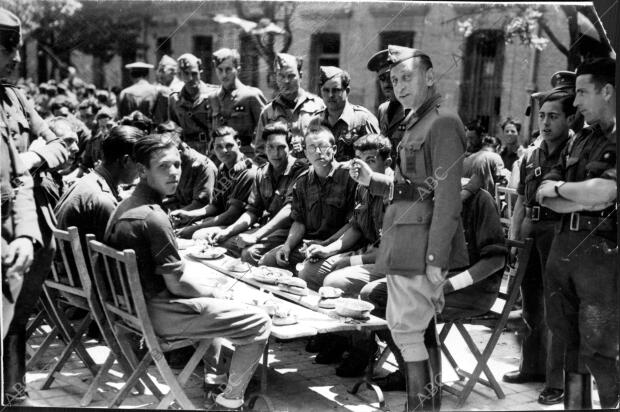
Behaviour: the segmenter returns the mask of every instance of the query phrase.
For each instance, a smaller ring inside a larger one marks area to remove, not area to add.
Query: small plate
[[[237,261],[233,261],[225,266],[225,270],[238,273],[242,273],[246,272],[250,269],[250,265],[244,262]]]
[[[190,248],[188,254],[192,257],[199,259],[217,259],[221,257],[226,253],[226,249],[222,247],[212,247],[204,248],[199,246],[199,247]]]
[[[264,283],[276,285],[280,279],[293,276],[292,272],[282,269],[264,266],[259,266],[261,267],[253,268],[252,275],[253,278],[258,281]]]

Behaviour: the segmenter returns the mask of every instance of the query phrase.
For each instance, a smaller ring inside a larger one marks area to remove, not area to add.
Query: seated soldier
[[[485,189],[476,189],[480,185],[467,185],[461,192],[463,207],[461,213],[470,262],[474,262],[467,268],[452,268],[444,285],[445,303],[439,318],[445,321],[483,314],[490,310],[497,297],[506,261],[507,249],[498,211],[493,197]],[[385,278],[367,284],[360,292],[361,298],[375,304],[375,316],[384,316],[388,297]],[[388,337],[387,342],[399,363],[400,370],[381,378],[375,379],[375,383],[384,390],[405,390],[405,378],[402,372],[403,362],[398,349]],[[425,335],[425,339],[432,365],[440,365],[441,353],[436,350],[435,332],[431,330]],[[432,321],[430,329],[435,328]],[[468,179],[462,179],[464,183]]]
[[[169,132],[172,138],[177,142],[182,162],[181,169],[182,167],[181,177],[174,195],[168,197],[163,201],[167,209],[172,210],[182,209],[188,211],[206,207],[211,201],[215,184],[217,172],[217,167],[208,157],[200,153],[181,140],[181,129],[177,127]]]
[[[94,234],[97,240],[102,241],[106,226],[111,214],[120,201],[118,185],[131,183],[137,178],[137,168],[133,158],[133,149],[136,141],[144,136],[143,132],[133,126],[115,126],[101,144],[102,160],[91,173],[85,175],[66,191],[54,210],[57,220],[57,228],[65,230],[69,227],[75,226],[79,229],[84,248],[86,247],[84,240],[86,234]]]
[[[275,122],[267,125],[263,130],[262,140],[264,140],[268,163],[262,166],[257,172],[248,201],[245,213],[233,224],[227,227],[217,227],[201,229],[194,233],[193,238],[207,238],[212,243],[220,243],[236,255],[240,254],[243,260],[252,264],[257,265],[262,256],[267,252],[285,241],[291,225],[291,206],[293,185],[301,174],[308,169],[308,163],[306,159],[298,159],[292,156],[289,146],[291,135],[285,122]],[[256,222],[261,223],[260,227],[251,229]]]
[[[232,408],[240,409],[244,402],[244,392],[261,357],[270,332],[271,321],[264,310],[224,299],[222,290],[206,284],[203,275],[185,269],[185,263],[180,257],[170,220],[160,205],[163,197],[174,193],[181,175],[181,161],[176,142],[164,135],[151,135],[137,141],[134,152],[140,176],[140,182],[130,197],[121,202],[109,220],[105,236],[105,243],[117,249],[135,249],[139,274],[150,317],[157,335],[166,339],[195,339],[226,338],[234,343],[236,347],[231,361],[229,378],[225,390],[215,398],[212,410]]]
[[[285,267],[295,273],[296,265],[305,259],[305,250],[307,243],[304,239],[311,241],[323,241],[335,233],[342,223],[348,221],[353,211],[357,183],[350,178],[348,170],[344,163],[340,163],[335,160],[336,144],[335,139],[331,131],[324,126],[312,125],[305,137],[305,154],[311,165],[310,169],[299,177],[293,188],[291,211],[292,224],[285,242],[267,253],[259,262],[260,265]]]
[[[217,128],[214,132],[214,152],[221,163],[218,169],[213,194],[210,203],[204,207],[192,210],[174,210],[170,215],[176,220],[177,226],[191,224],[177,231],[178,236],[189,239],[199,229],[215,226],[226,226],[232,224],[242,215],[251,191],[253,181],[256,173],[256,169],[252,162],[240,152],[239,143],[236,138],[237,132],[232,128],[226,126]]]
[[[299,270],[299,276],[307,282],[310,288],[316,290],[321,286],[330,286],[342,289],[345,294],[357,296],[363,285],[376,278],[372,269],[376,257],[384,213],[387,199],[380,196],[371,195],[367,187],[358,185],[355,196],[355,208],[347,229],[336,240],[329,243],[313,244],[307,247],[303,269]],[[354,144],[355,156],[369,164],[374,172],[391,175],[394,171],[390,168],[391,160],[391,143],[386,137],[375,134],[361,136]],[[353,247],[362,245],[362,248],[354,252]]]

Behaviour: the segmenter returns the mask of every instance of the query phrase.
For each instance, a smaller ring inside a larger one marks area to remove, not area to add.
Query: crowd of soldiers
[[[223,292],[187,275],[177,238],[204,240],[251,264],[288,269],[310,289],[339,288],[344,295],[374,302],[374,315],[386,317],[390,330],[377,334],[395,354],[400,370],[374,380],[382,389],[407,391],[407,411],[441,409],[441,354],[434,323],[487,313],[497,298],[504,269],[511,259],[494,194],[496,185],[512,182],[519,193],[508,236],[514,239],[534,238],[534,248],[522,289],[524,319],[527,327],[519,370],[503,376],[509,383],[546,382],[538,401],[544,404],[564,403],[565,409],[591,409],[591,375],[595,378],[602,408],[618,406],[618,326],[615,261],[617,257],[616,213],[615,58],[584,61],[575,72],[556,72],[550,90],[533,95],[538,105],[538,137],[518,151],[519,122],[503,123],[504,145],[446,108],[437,87],[431,56],[421,50],[392,45],[372,56],[366,67],[375,73],[386,100],[375,114],[348,101],[351,78],[345,70],[330,66],[320,67],[320,97],[301,88],[302,59],[282,52],[273,61],[278,94],[269,102],[260,89],[242,84],[238,77],[241,59],[237,50],[225,48],[213,52],[212,64],[220,86],[202,82],[203,62],[193,54],[162,58],[157,68],[157,85],[147,82],[152,66],[141,61],[127,65],[133,84],[116,95],[83,83],[72,70],[64,81],[18,87],[11,82],[19,60],[20,26],[18,17],[0,8],[0,130],[2,137],[3,390],[5,403],[25,400],[26,327],[55,254],[51,228],[77,227],[84,243],[86,233],[117,249],[135,249],[142,286],[156,333],[163,338],[227,338],[237,346],[227,375],[214,360],[205,359],[205,382],[228,384],[212,395],[210,410],[240,410],[247,385],[269,337],[271,321],[265,312],[228,299]],[[317,353],[316,363],[337,363],[338,376],[361,376],[378,345],[370,335],[316,337],[305,349]]]

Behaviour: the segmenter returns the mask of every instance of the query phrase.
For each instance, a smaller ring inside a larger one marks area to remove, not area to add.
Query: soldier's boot
[[[577,410],[592,409],[592,403],[591,394],[592,390],[591,385],[591,374],[584,374],[566,371],[565,375],[564,392],[564,410]]]
[[[429,360],[409,362],[405,362],[405,372],[407,393],[406,412],[433,411],[432,402],[432,395],[431,370]]]
[[[436,412],[441,409],[442,393],[442,360],[441,351],[439,346],[434,346],[436,347],[427,348],[429,355],[429,360],[431,371],[431,376],[432,392],[431,403],[432,411]]]
[[[22,403],[26,400],[27,396],[25,381],[25,371],[26,341],[25,330],[20,332],[7,335],[3,342],[3,375],[3,379],[4,396],[3,401],[4,405],[17,405]]]

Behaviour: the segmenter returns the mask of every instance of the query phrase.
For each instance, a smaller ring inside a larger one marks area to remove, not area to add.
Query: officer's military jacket
[[[102,241],[107,223],[113,211],[119,203],[120,199],[117,189],[113,182],[112,178],[106,170],[99,167],[81,178],[65,191],[54,210],[57,221],[58,228],[65,230],[69,227],[74,226],[79,227],[81,236],[90,233],[94,234],[97,240]]]
[[[294,184],[300,175],[308,169],[309,165],[306,159],[297,159],[292,156],[289,156],[286,168],[283,172],[277,179],[274,176],[272,164],[267,163],[260,168],[256,174],[246,209],[248,211],[260,218],[266,213],[263,223],[266,223],[267,218],[271,218],[277,214],[285,205],[292,202],[292,193]]]
[[[401,104],[396,100],[390,100],[381,104],[378,108],[378,114],[379,128],[382,135],[389,138],[392,144],[392,159],[396,159],[396,149],[402,138],[403,133],[405,129],[405,125],[403,121],[405,118],[405,112]]]
[[[341,228],[345,222],[349,220],[354,209],[355,195],[357,184],[349,175],[349,169],[337,162],[328,176],[324,179],[319,178],[312,167],[300,176],[294,186],[291,215],[292,220],[305,224],[305,239],[313,239],[324,240],[328,238]]]
[[[144,114],[146,116],[151,119],[153,118],[153,110],[158,93],[158,87],[150,83],[145,79],[141,79],[133,85],[122,90],[119,96],[118,105],[118,116],[122,118],[137,110]]]
[[[170,94],[169,107],[169,119],[177,123],[183,130],[183,135],[186,140],[210,141],[212,110],[209,95],[217,90],[216,86],[201,82],[199,95],[196,100],[191,101],[184,97],[184,89],[177,93],[174,92]]]
[[[328,119],[328,110],[324,110],[322,124],[330,129],[334,135],[337,148],[335,156],[336,160],[341,161],[346,161],[351,159],[356,155],[352,144],[360,137],[369,134],[379,132],[379,125],[375,116],[365,108],[361,106],[352,104],[347,101],[340,117],[335,124],[331,125]]]
[[[460,214],[462,205],[460,194],[463,156],[466,144],[464,127],[459,117],[441,106],[441,96],[437,94],[427,99],[416,112],[410,112],[405,120],[406,128],[399,146],[394,181],[382,174],[373,173],[369,187],[372,194],[388,196],[396,190],[401,190],[393,183],[408,183],[415,188],[416,200],[396,200],[386,210],[383,222],[382,238],[376,267],[379,272],[406,276],[425,275],[427,263],[444,269],[466,267],[469,263]]]
[[[266,125],[277,120],[281,120],[288,124],[290,130],[293,136],[305,136],[310,120],[324,111],[325,107],[323,100],[319,97],[300,88],[298,97],[293,107],[292,107],[279,95],[269,103],[265,107],[261,113],[256,132],[254,143],[256,153],[264,153],[264,149],[265,143],[262,139],[262,131]]]
[[[68,152],[62,140],[57,138],[45,122],[35,110],[31,101],[27,99],[20,90],[12,86],[3,84],[0,88],[0,119],[2,123],[3,134],[8,134],[18,152],[23,153],[30,151],[40,156],[50,168],[55,168],[66,162],[68,158]],[[29,149],[31,143],[40,136],[48,143],[35,148]]]
[[[267,102],[262,92],[257,88],[244,85],[240,80],[236,79],[233,90],[227,90],[220,86],[218,92],[210,95],[210,99],[212,111],[212,125],[213,129],[222,126],[230,126],[238,132],[238,136],[242,144],[250,144],[253,140],[254,132],[259,121],[260,115]]]
[[[547,143],[543,140],[539,146],[529,148],[520,164],[520,175],[517,193],[523,197],[524,205],[530,207],[539,205],[536,201],[536,192],[539,186],[542,182],[543,178],[559,160],[562,151],[569,141],[565,140],[555,151],[550,152]]]
[[[145,183],[140,182],[130,197],[122,201],[115,210],[110,218],[104,237],[104,243],[120,250],[131,249],[135,251],[139,275],[144,294],[147,301],[167,290],[164,275],[175,275],[179,277],[183,274],[184,263],[178,251],[176,239],[172,226],[167,214],[162,207],[162,197]]]

